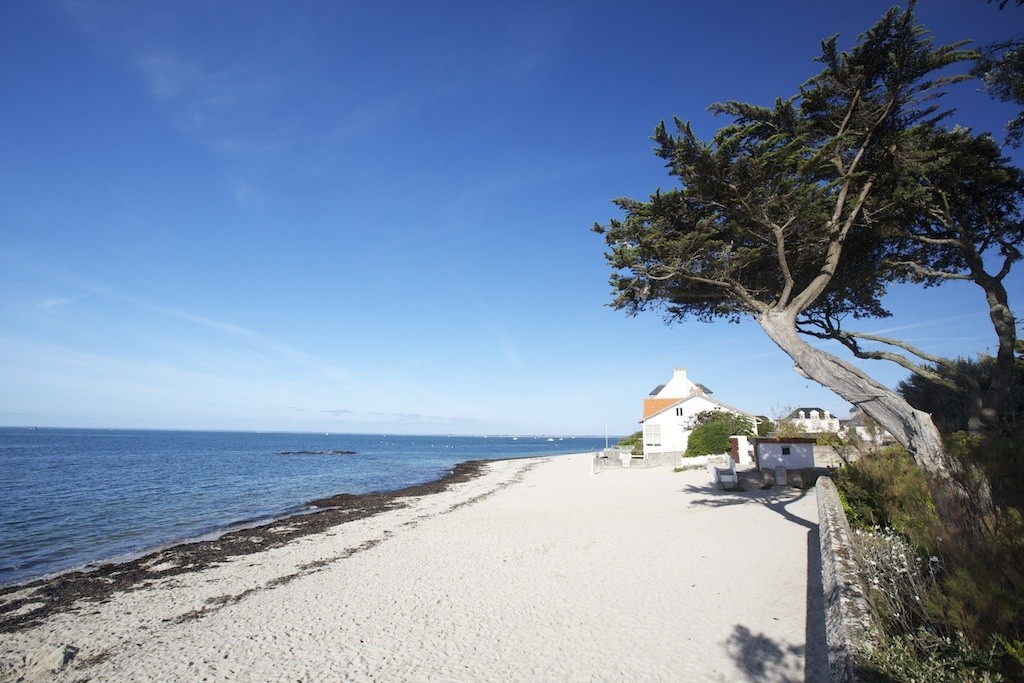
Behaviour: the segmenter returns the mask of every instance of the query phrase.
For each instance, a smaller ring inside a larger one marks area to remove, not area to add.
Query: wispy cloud
[[[225,40],[236,40],[234,46],[196,37],[189,23],[199,21],[205,14],[193,6],[164,8],[150,3],[120,4],[64,0],[61,4],[72,24],[102,50],[138,76],[149,93],[162,107],[168,121],[186,137],[214,151],[231,165],[226,183],[243,207],[260,209],[259,172],[269,159],[277,158],[293,144],[286,125],[280,125],[282,104],[289,101],[290,82],[286,56],[294,51],[265,44],[274,33],[244,39],[232,35],[221,36]],[[278,114],[272,120],[264,113],[273,110]],[[301,108],[296,108],[294,116],[300,116]]]
[[[87,298],[95,294],[105,292],[105,288],[94,288],[77,295],[68,297],[51,297],[38,301],[36,305],[40,308],[47,310],[55,310],[64,308]]]
[[[104,294],[161,315],[232,336],[264,351],[293,363],[314,369],[325,377],[336,380],[352,380],[354,375],[347,369],[308,353],[261,333],[236,324],[149,302],[105,288]]]
[[[36,260],[15,252],[0,250],[0,260],[21,268],[26,268],[49,278],[84,290],[72,296],[49,296],[33,303],[36,308],[52,313],[56,313],[88,298],[99,296],[118,301],[155,314],[226,335],[244,343],[243,347],[315,371],[317,375],[339,382],[354,382],[356,377],[349,369],[283,342],[273,337],[230,321],[221,320],[189,311],[143,299],[102,283]]]
[[[943,316],[917,322],[883,328],[871,331],[870,334],[881,336],[890,335],[894,333],[934,326],[977,317],[977,314],[971,313],[948,316]]]

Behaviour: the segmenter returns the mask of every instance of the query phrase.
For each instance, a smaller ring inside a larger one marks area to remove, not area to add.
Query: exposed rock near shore
[[[353,455],[357,452],[348,450],[301,450],[299,451],[284,451],[279,454],[283,455]]]
[[[0,633],[10,633],[38,624],[56,612],[72,609],[81,601],[104,602],[117,592],[147,585],[155,580],[202,570],[235,557],[282,546],[296,538],[322,532],[343,523],[372,516],[404,505],[402,498],[438,493],[452,485],[478,476],[484,463],[480,461],[469,461],[458,465],[446,476],[438,480],[389,492],[362,494],[341,494],[308,503],[320,510],[306,514],[288,517],[255,527],[232,530],[213,540],[179,544],[124,563],[101,565],[89,571],[72,571],[52,578],[19,585],[0,588]]]

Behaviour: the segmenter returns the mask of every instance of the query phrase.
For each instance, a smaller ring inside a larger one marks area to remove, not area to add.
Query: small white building
[[[795,410],[784,419],[798,426],[803,433],[810,434],[829,432],[838,433],[841,427],[840,420],[828,411],[817,407],[802,407]]]
[[[709,389],[690,380],[684,368],[676,368],[669,382],[655,388],[643,403],[643,448],[645,456],[660,453],[684,453],[687,447],[689,436],[695,427],[697,415],[703,412],[715,410],[730,412],[750,419],[752,424],[756,424],[756,418],[749,413],[727,405],[713,398]]]
[[[756,465],[759,470],[773,470],[780,467],[787,470],[809,468],[814,467],[814,447],[817,439],[802,437],[787,438],[783,437],[759,437],[754,439],[754,457]]]

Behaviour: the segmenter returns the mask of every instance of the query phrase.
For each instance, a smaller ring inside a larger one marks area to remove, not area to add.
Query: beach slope
[[[201,569],[160,578],[49,614],[44,620],[1,635],[0,676],[3,680],[499,680],[574,681],[578,680],[775,681],[826,680],[814,493],[789,489],[735,493],[713,490],[703,469],[674,473],[669,467],[591,473],[588,454],[488,463],[482,474],[433,494],[403,498],[401,504],[256,553],[229,558]]]

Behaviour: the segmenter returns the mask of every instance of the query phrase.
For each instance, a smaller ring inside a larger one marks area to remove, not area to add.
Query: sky
[[[624,2],[568,0],[470,1],[31,0],[0,3],[0,425],[444,434],[625,435],[638,429],[642,399],[681,366],[726,404],[775,418],[787,407],[818,406],[845,417],[850,405],[799,374],[753,322],[665,324],[657,312],[631,317],[612,309],[604,243],[590,228],[620,215],[610,200],[673,186],[649,140],[656,123],[679,116],[706,139],[727,122],[706,112],[714,101],[737,100],[768,105],[816,73],[821,39],[837,33],[846,48],[892,4],[885,2]],[[964,285],[930,289],[896,288],[887,297],[893,318],[863,323],[862,331],[894,334],[940,356],[972,355],[994,349],[994,337],[979,289]],[[939,42],[1004,39],[1024,26],[1024,8],[999,9],[980,0],[920,0],[917,14]],[[998,136],[1015,110],[964,84],[948,97],[955,121]],[[906,373],[890,364],[857,362],[881,381],[894,386]],[[1019,271],[1008,282],[1012,304],[1019,306],[1024,282]]]

